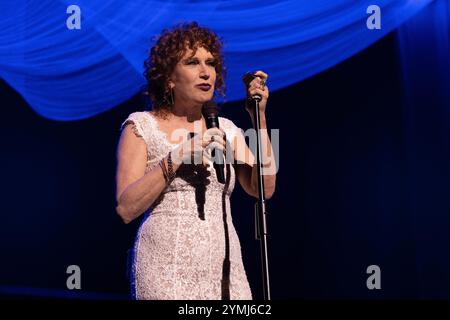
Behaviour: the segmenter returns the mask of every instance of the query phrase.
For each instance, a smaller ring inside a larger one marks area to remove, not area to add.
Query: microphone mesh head
[[[246,72],[243,76],[243,78],[242,79],[246,87],[248,87],[250,83],[255,77],[254,73],[256,72]]]
[[[204,117],[211,116],[215,116],[217,117],[219,113],[219,109],[216,103],[212,101],[208,101],[210,102],[205,103],[202,108],[202,112],[204,116]]]

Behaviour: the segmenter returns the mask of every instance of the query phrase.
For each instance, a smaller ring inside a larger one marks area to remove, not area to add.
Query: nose
[[[200,67],[200,79],[201,77],[204,81],[205,80],[209,79],[210,76],[209,71],[207,66],[203,64],[201,64]]]

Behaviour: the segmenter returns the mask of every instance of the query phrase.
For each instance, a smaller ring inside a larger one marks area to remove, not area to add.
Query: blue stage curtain
[[[450,78],[450,5],[448,0],[435,0],[432,4],[399,28],[397,34],[403,74],[404,94],[405,137],[407,157],[405,164],[409,172],[410,211],[413,228],[411,232],[415,240],[413,244],[416,257],[416,265],[411,267],[415,268],[419,279],[427,279],[418,283],[420,298],[449,299],[450,277],[448,271],[450,267],[450,258],[447,247],[450,242],[450,234],[448,228],[450,221]]]
[[[269,73],[269,83],[272,90],[280,89],[325,70],[365,48],[387,33],[393,30],[428,4],[432,0],[370,0],[356,1],[352,0],[230,1],[186,1],[112,0],[94,1],[16,0],[0,2],[1,17],[0,24],[0,76],[19,92],[36,112],[47,118],[61,120],[72,120],[86,118],[110,109],[136,94],[145,82],[143,75],[143,64],[154,37],[163,29],[180,22],[194,20],[213,29],[225,40],[225,57],[228,70],[226,101],[240,100],[245,96],[241,78],[243,73],[249,70],[262,69]],[[370,30],[366,27],[367,9],[373,3],[381,8],[381,30]],[[66,20],[69,16],[66,10],[69,5],[78,5],[81,10],[81,30],[69,30],[66,26]]]

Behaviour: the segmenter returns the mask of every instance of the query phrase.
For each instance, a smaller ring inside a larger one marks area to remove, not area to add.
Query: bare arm
[[[275,154],[274,154],[267,130],[266,117],[265,113],[267,101],[269,97],[269,90],[265,84],[268,76],[264,71],[255,71],[253,80],[247,86],[247,98],[258,95],[262,98],[259,104],[259,110],[261,129],[261,138],[262,172],[264,184],[264,195],[266,199],[270,199],[275,191],[276,171]],[[258,168],[256,164],[255,158],[247,146],[244,138],[240,133],[234,143],[235,151],[234,156],[237,161],[236,170],[236,174],[242,187],[247,193],[256,198],[258,197]],[[245,108],[249,114],[255,128],[254,110],[255,106],[247,101]]]
[[[261,131],[261,140],[262,170],[264,186],[264,194],[267,199],[271,198],[275,190],[276,178],[276,169],[275,156],[267,130],[265,110],[269,95],[269,91],[265,83],[268,77],[266,73],[262,71],[258,71],[253,74],[253,80],[247,86],[247,99],[256,95],[260,96],[259,108]],[[258,198],[258,180],[257,167],[252,153],[248,148],[243,136],[238,133],[235,145],[235,157],[237,161],[237,177],[244,190],[249,194]],[[254,110],[255,106],[247,100],[246,109],[250,117],[255,128]],[[256,136],[254,140],[256,141]]]
[[[253,154],[248,147],[243,136],[241,135],[237,135],[233,144],[235,151],[235,158],[237,163],[236,168],[236,173],[238,180],[245,191],[250,195],[257,198],[258,196],[258,180],[256,161]],[[265,113],[260,113],[261,131],[261,138],[263,171],[264,189],[265,198],[270,199],[275,192],[276,180],[275,159],[274,154],[267,130]]]
[[[126,224],[138,217],[153,204],[167,185],[164,175],[160,166],[156,166],[151,170],[145,174],[147,158],[147,147],[145,141],[134,133],[133,124],[128,124],[123,130],[119,143],[117,155],[118,163],[116,177],[116,183],[117,187],[116,194],[117,203],[116,210],[118,214]],[[174,171],[178,170],[179,164],[174,163]]]

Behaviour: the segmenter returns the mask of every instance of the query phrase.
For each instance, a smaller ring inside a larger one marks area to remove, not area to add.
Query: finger
[[[263,89],[254,89],[250,91],[250,96],[257,95],[261,95],[262,97],[266,97],[267,99],[268,95],[268,91],[267,89],[261,90]]]
[[[210,141],[210,139],[206,138],[202,140],[200,144],[200,145],[203,149],[207,147],[209,145]]]
[[[224,137],[225,139],[226,135],[226,131],[225,133],[224,129],[220,128],[217,128],[220,130],[222,137]]]
[[[222,145],[225,145],[226,144],[225,140],[222,136],[218,135],[213,135],[215,136],[211,136],[215,139],[214,140],[210,139],[208,145],[209,145],[214,142],[216,142]]]
[[[208,131],[204,133],[201,140],[200,140],[198,144],[203,148],[205,148],[210,142],[211,138],[211,134],[208,133]]]
[[[203,140],[198,146],[204,149],[208,147],[211,143],[217,142],[222,145],[225,145],[225,141],[221,136],[217,135],[213,135],[208,139]]]
[[[222,136],[226,133],[221,128],[213,127],[215,128],[210,128],[207,130],[205,132],[204,136],[208,136],[209,139],[211,135],[218,135]]]
[[[214,128],[214,130],[209,131],[206,135],[205,133],[203,140],[201,144],[204,148],[212,142],[216,141],[222,144],[225,144],[226,138],[225,132],[222,129],[218,128]]]
[[[221,143],[217,142],[219,141],[213,141],[215,142],[211,142],[205,149],[205,150],[208,149],[216,149],[216,148],[223,151],[224,149],[225,151],[225,145]]]
[[[265,82],[264,83],[263,85],[262,80],[260,80],[260,78],[255,78],[258,79],[256,82],[252,83],[251,87],[250,85],[248,89],[249,90],[251,90],[249,91],[256,89],[263,89],[263,90],[267,89],[267,86]]]
[[[209,158],[205,155],[203,157],[203,164],[208,170],[209,171],[211,166],[210,164],[211,162]]]
[[[259,70],[255,72],[254,75],[254,76],[259,77],[263,77],[261,78],[266,79],[268,78],[268,74],[260,70]]]
[[[255,77],[250,83],[249,87],[250,91],[251,89],[262,88],[261,82],[261,78],[257,77]]]

